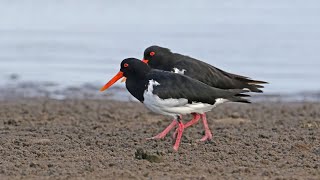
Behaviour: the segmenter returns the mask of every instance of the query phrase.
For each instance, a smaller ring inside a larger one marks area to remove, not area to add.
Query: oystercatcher
[[[197,80],[191,78],[187,76],[170,72],[155,69],[151,69],[151,67],[139,60],[134,58],[129,58],[122,61],[120,67],[120,71],[106,84],[99,90],[102,91],[106,90],[122,77],[126,77],[126,87],[130,93],[147,107],[147,108],[156,113],[173,117],[174,119],[170,126],[165,130],[163,134],[170,130],[170,129],[178,124],[176,140],[173,149],[178,150],[180,142],[185,126],[181,120],[183,115],[192,113],[197,114],[202,114],[209,111],[219,104],[229,101],[233,102],[250,103],[247,99],[243,98],[250,95],[242,94],[248,91],[240,89],[224,90],[212,87],[209,86]]]
[[[170,49],[158,46],[149,46],[144,52],[144,57],[142,61],[149,64],[151,68],[183,74],[192,78],[200,81],[208,85],[216,88],[225,89],[247,89],[253,92],[261,93],[263,91],[258,88],[263,88],[262,84],[266,84],[267,82],[257,80],[253,80],[247,77],[235,74],[229,73],[199,60],[195,59],[191,57],[176,53],[172,53]],[[185,125],[186,127],[198,122],[201,116],[202,118],[205,130],[205,136],[200,140],[203,141],[212,139],[212,134],[210,130],[207,122],[205,113],[201,114],[202,115],[193,114],[193,119]],[[170,125],[165,131],[153,138],[162,138],[164,133],[165,135],[172,126]]]

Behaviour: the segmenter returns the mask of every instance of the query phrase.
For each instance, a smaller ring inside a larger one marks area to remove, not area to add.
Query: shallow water
[[[56,88],[71,86],[80,86],[85,83],[101,85],[113,76],[119,69],[119,62],[126,57],[134,57],[141,58],[145,48],[151,45],[156,44],[171,48],[175,52],[179,52],[198,58],[230,72],[245,75],[270,82],[265,91],[269,93],[292,93],[304,91],[318,91],[320,87],[318,82],[320,62],[320,1],[286,0],[281,1],[273,0],[262,2],[246,0],[234,0],[226,2],[208,0],[199,2],[191,1],[124,1],[118,2],[112,1],[92,0],[48,1],[40,0],[18,1],[0,0],[0,81],[2,85],[9,83],[14,78],[16,83],[23,82],[52,82],[57,84]]]

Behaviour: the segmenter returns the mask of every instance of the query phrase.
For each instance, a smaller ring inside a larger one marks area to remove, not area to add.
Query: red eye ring
[[[152,51],[151,53],[150,51],[150,56],[154,56],[155,54],[156,53]]]
[[[126,63],[122,66],[127,67],[130,65],[127,63]]]

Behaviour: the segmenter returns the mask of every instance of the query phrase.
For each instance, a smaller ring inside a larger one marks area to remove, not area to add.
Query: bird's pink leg
[[[181,116],[179,119],[178,117],[178,132],[175,144],[174,144],[173,148],[176,152],[178,150],[182,136],[184,129],[184,125],[181,120]]]
[[[192,112],[193,118],[193,119],[188,122],[185,124],[184,123],[184,128],[186,128],[198,122],[201,116],[199,115],[201,114],[193,113]],[[172,136],[174,140],[175,139],[178,132],[178,127],[173,134]]]
[[[203,114],[201,114],[202,119],[205,130],[205,136],[200,139],[200,141],[202,141],[211,140],[212,138],[212,134],[210,130],[207,122],[206,115],[204,112]]]
[[[162,131],[162,132],[155,136],[150,138],[147,138],[147,140],[154,139],[159,139],[164,138],[171,129],[175,127],[178,123],[176,120],[173,120],[171,124]]]
[[[201,116],[199,115],[201,114],[193,113],[192,112],[193,118],[193,119],[188,122],[184,125],[184,128],[186,128],[198,122]]]

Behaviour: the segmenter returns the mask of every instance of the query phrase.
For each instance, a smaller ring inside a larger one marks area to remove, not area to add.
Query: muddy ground
[[[145,140],[145,138],[155,135],[165,128],[171,122],[169,118],[153,114],[146,110],[142,104],[133,102],[119,102],[103,100],[67,100],[25,99],[25,100],[0,101],[0,179],[129,179],[320,179],[320,103],[272,103],[262,102],[250,105],[234,104],[223,104],[208,114],[209,125],[214,134],[213,142],[201,143],[196,141],[202,137],[203,131],[201,122],[185,131],[178,153],[173,151],[171,137],[167,136],[164,140]],[[186,116],[184,122],[192,117]]]

